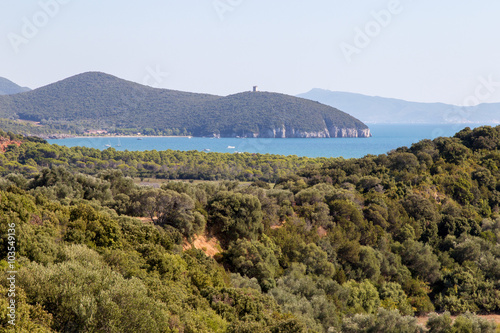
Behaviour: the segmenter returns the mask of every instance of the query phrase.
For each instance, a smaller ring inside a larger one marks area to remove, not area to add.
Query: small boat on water
[[[212,151],[210,149],[206,148],[205,147],[204,151],[208,152]]]
[[[144,140],[140,137],[138,138],[136,139],[138,140]]]
[[[235,149],[235,146],[228,146],[227,149]]]

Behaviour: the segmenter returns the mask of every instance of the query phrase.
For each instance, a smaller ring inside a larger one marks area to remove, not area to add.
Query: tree
[[[375,314],[357,314],[351,317],[347,317],[343,319],[341,330],[344,333],[368,333],[373,332],[396,333],[419,333],[424,331],[417,325],[417,321],[415,317],[401,315],[397,310],[387,310],[382,308]]]
[[[103,264],[97,253],[81,245],[72,245],[64,248],[62,252],[65,262],[45,266],[35,263],[28,263],[19,272],[19,285],[26,291],[26,295],[35,303],[42,305],[53,317],[52,328],[58,331],[93,332],[97,331],[124,332],[171,332],[168,323],[169,314],[164,304],[148,296],[148,291],[143,282],[136,278],[126,279]]]
[[[346,288],[348,292],[347,305],[349,313],[367,313],[371,314],[376,312],[380,304],[380,300],[378,291],[375,287],[369,280],[365,280],[361,282],[358,282],[354,280],[351,280],[342,285],[342,287]]]
[[[224,244],[227,245],[231,242],[241,238],[245,238],[251,240],[256,240],[263,230],[261,204],[257,197],[253,195],[222,191],[215,195],[214,199],[210,203],[208,208],[209,218],[209,226],[213,232],[220,235]]]
[[[228,251],[225,254],[225,260],[232,266],[233,270],[249,277],[250,278],[257,278],[263,290],[267,291],[276,285],[274,279],[276,276],[279,268],[279,264],[275,254],[272,249],[272,244],[267,244],[271,246],[266,246],[260,242],[243,239],[239,239],[229,247]]]
[[[70,217],[68,225],[68,229],[65,235],[65,240],[72,242],[86,244],[92,247],[105,247],[120,248],[122,245],[122,234],[121,229],[118,223],[107,216],[98,212],[90,206],[85,204],[81,204],[72,208],[70,213]]]
[[[393,282],[385,282],[379,287],[379,292],[381,300],[381,305],[385,308],[391,310],[397,310],[401,313],[405,315],[413,315],[413,310],[408,300],[407,296],[404,292],[400,284]]]
[[[437,256],[432,252],[432,248],[428,245],[416,241],[408,240],[403,243],[402,250],[400,254],[404,264],[409,268],[412,273],[425,281],[432,283],[436,282],[441,277],[440,268],[440,263]]]
[[[195,207],[195,201],[185,193],[180,193],[170,190],[156,189],[154,190],[144,190],[139,196],[140,210],[149,216],[154,223],[161,226],[171,226],[179,230],[186,238],[191,239],[195,234],[204,231],[205,219],[200,213],[194,211]]]

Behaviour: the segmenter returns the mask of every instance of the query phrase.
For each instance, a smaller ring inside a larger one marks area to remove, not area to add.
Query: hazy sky
[[[38,1],[0,0],[0,75],[24,86],[35,88],[87,71],[101,71],[132,81],[170,89],[226,95],[247,90],[256,84],[262,90],[295,95],[316,88],[353,92],[427,102],[443,102],[461,105],[472,99],[481,102],[500,102],[500,43],[498,37],[500,30],[500,1],[490,0],[467,1],[395,0],[378,1],[316,0],[149,0],[142,1],[116,0],[42,0]]]

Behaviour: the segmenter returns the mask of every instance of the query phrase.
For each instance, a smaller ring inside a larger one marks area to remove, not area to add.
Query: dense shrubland
[[[356,159],[306,159],[261,155],[206,154],[190,152],[121,152],[52,146],[35,138],[24,139],[22,146],[12,145],[0,157],[0,198],[1,258],[6,258],[7,223],[16,223],[18,239],[18,327],[31,332],[421,332],[414,316],[444,311],[444,315],[431,315],[426,328],[431,332],[495,332],[495,325],[470,314],[500,313],[500,128],[483,127],[473,130],[466,129],[449,138],[422,141],[409,148],[403,147],[387,154]],[[143,164],[153,160],[161,169],[149,171],[148,176],[164,176],[174,163],[178,171],[191,164],[193,172],[187,179],[205,179],[206,175],[193,169],[207,163],[238,166],[260,176],[241,179],[238,172],[207,171],[218,181],[188,183],[177,181],[164,182],[159,188],[137,186],[129,176],[138,176],[117,165],[134,160]],[[197,249],[183,250],[183,242],[192,242],[199,234],[217,237],[221,250],[213,259]],[[5,291],[1,295],[0,326],[7,330]],[[243,185],[235,180],[254,180]],[[91,158],[95,167],[86,167]],[[461,315],[453,322],[450,315]]]

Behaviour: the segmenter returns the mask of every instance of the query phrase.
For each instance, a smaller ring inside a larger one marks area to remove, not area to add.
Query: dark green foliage
[[[122,245],[121,238],[122,240],[121,229],[118,223],[114,220],[103,214],[98,213],[91,207],[87,205],[81,204],[70,211],[70,215],[66,233],[64,237],[66,241],[77,243],[86,244],[90,247],[95,247],[120,248]]]
[[[228,251],[225,254],[227,263],[235,270],[251,278],[257,278],[263,290],[267,291],[275,286],[275,280],[279,266],[277,257],[279,249],[274,245],[270,239],[267,239],[264,244],[258,241],[251,241],[244,239],[239,239],[229,247]]]
[[[170,190],[156,189],[154,190],[144,190],[134,195],[137,199],[138,206],[135,213],[141,216],[149,216],[154,224],[161,226],[171,226],[180,231],[184,236],[190,240],[194,235],[203,231],[206,223],[205,217],[198,212],[194,211],[195,207],[195,202],[187,194],[179,193]]]
[[[440,264],[436,255],[432,253],[432,248],[429,246],[419,242],[413,241],[406,241],[402,244],[402,248],[400,254],[403,262],[410,270],[414,274],[424,280],[434,284],[440,277]]]
[[[218,193],[210,203],[208,207],[209,217],[210,222],[208,226],[212,232],[221,236],[223,242],[227,244],[232,241],[236,241],[240,238],[244,238],[252,240],[256,240],[263,230],[261,204],[257,197],[251,195],[224,191]]]
[[[35,122],[29,122],[25,121],[0,118],[0,129],[9,132],[26,135],[35,135],[41,137],[54,137],[66,135],[75,134],[82,130],[82,129],[69,123],[64,125],[63,127],[59,126],[51,126],[49,125],[41,126]],[[6,115],[2,115],[5,117]]]

